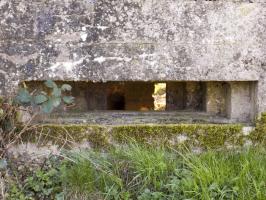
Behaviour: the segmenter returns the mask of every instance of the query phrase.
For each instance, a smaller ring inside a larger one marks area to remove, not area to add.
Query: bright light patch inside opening
[[[154,110],[157,111],[165,111],[166,109],[166,83],[156,83],[154,88],[154,92],[153,96],[154,100]]]

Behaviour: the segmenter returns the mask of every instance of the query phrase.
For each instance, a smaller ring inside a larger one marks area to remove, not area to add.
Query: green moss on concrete
[[[102,147],[107,145],[107,142],[106,129],[103,127],[91,125],[90,126],[86,125],[55,125],[51,124],[49,125],[40,125],[30,130],[25,134],[27,138],[28,141],[36,143],[40,141],[43,144],[50,142],[54,144],[70,146],[74,145],[76,143],[81,143],[85,141],[89,142],[95,147]]]
[[[234,125],[198,124],[155,125],[138,125],[116,126],[78,125],[41,125],[34,129],[34,131],[31,130],[28,134],[33,142],[42,141],[43,144],[50,142],[60,145],[65,144],[70,146],[76,143],[89,142],[94,147],[109,147],[117,143],[128,143],[131,139],[139,142],[160,145],[178,146],[183,145],[192,146],[199,146],[203,148],[220,148],[227,144],[240,146],[243,144],[242,127],[241,125]],[[178,138],[179,136],[188,138],[181,144]]]
[[[255,144],[266,144],[266,113],[262,113],[260,117],[256,120],[256,126],[254,131],[250,134],[249,139]]]
[[[212,125],[208,126],[204,126],[198,127],[196,137],[197,135],[197,141],[199,141],[201,147],[214,148],[220,147],[219,148],[229,145],[239,146],[243,145],[242,126],[240,125],[225,125],[221,126],[217,125]]]
[[[127,142],[129,138],[142,142],[158,141],[162,143],[168,143],[169,141],[173,143],[175,138],[181,135],[187,137],[188,139],[186,143],[189,145],[196,145],[207,148],[215,148],[222,147],[226,142],[235,145],[239,145],[243,144],[241,135],[242,131],[242,125],[224,125],[202,124],[204,125],[195,124],[191,125],[187,124],[179,124],[177,125],[154,125],[150,126],[146,125],[124,126],[118,126],[113,128],[112,132],[115,138],[120,142]]]

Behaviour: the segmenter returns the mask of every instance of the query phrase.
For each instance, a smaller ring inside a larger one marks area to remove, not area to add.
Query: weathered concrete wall
[[[184,110],[186,107],[186,82],[169,82],[167,83],[166,92],[166,109],[167,111],[176,110]]]
[[[241,82],[231,82],[229,88],[229,93],[227,96],[227,113],[229,118],[232,119],[243,122],[246,121],[254,120],[256,111],[255,101],[254,100],[257,96],[255,88],[256,87],[256,83]]]
[[[206,100],[205,108],[207,113],[211,113],[216,115],[225,116],[229,115],[228,117],[230,117],[230,115],[227,109],[229,109],[230,105],[227,105],[230,103],[229,98],[231,98],[232,97],[228,95],[231,95],[229,85],[229,83],[223,82],[207,82],[206,85],[206,97],[205,102]],[[250,102],[247,103],[250,104]]]
[[[208,81],[258,81],[258,98],[255,103],[259,111],[266,111],[266,3],[259,1],[252,3],[245,1],[217,1],[213,2],[205,1],[173,0],[51,0],[44,1],[35,0],[0,0],[0,94],[7,94],[19,81],[51,78],[57,80],[80,80],[101,81],[142,80],[164,81],[183,80],[191,81],[195,80]]]
[[[204,83],[202,82],[187,82],[186,85],[186,109],[191,110],[196,110],[203,111],[205,106],[204,97],[205,97],[206,87]]]
[[[198,111],[204,111],[206,106],[205,105],[206,86],[205,82],[168,82],[167,85],[167,89],[166,93],[167,97],[167,102],[166,104],[167,108],[166,110],[170,111],[177,110]]]

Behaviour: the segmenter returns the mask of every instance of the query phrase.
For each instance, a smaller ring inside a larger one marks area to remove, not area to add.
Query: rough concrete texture
[[[204,98],[206,89],[206,85],[204,83],[200,82],[187,82],[186,85],[186,109],[191,110],[204,110],[204,103],[205,105]]]
[[[159,112],[155,111],[151,112],[126,111],[122,112],[116,111],[102,111],[100,112],[74,113],[67,112],[55,113],[48,116],[44,116],[36,120],[36,122],[44,124],[49,124],[53,123],[58,124],[91,124],[98,125],[96,124],[109,125],[115,125],[154,124],[190,124],[224,124],[237,123],[239,120],[209,114],[205,112],[189,112],[185,111],[171,112],[165,112],[163,111]],[[245,125],[250,125],[250,121],[246,121]]]
[[[204,99],[205,97],[206,84],[203,82],[170,82],[168,83],[167,84],[167,109],[168,111],[175,110],[181,110],[200,111],[204,111],[205,105]],[[211,83],[208,84],[212,85]]]
[[[229,108],[229,97],[226,95],[230,95],[229,84],[225,82],[207,82],[206,85],[207,85],[206,90],[206,100],[205,98],[206,103],[205,105],[206,111],[207,113],[211,113],[216,115],[225,116],[229,115],[229,110],[226,109]]]
[[[185,107],[186,89],[186,83],[184,82],[169,82],[167,83],[166,92],[166,109],[167,111],[176,110],[184,110],[186,106]]]
[[[196,81],[258,81],[257,97],[254,101],[258,112],[266,111],[266,2],[256,0],[251,3],[245,0],[237,1],[213,1],[163,0],[47,0],[0,0],[0,94],[5,95],[15,89],[19,81],[28,80],[43,80],[51,78],[55,80],[86,80],[98,82],[131,80],[156,81],[172,81],[177,80]]]
[[[255,83],[239,82],[232,82],[230,83],[229,92],[227,98],[229,98],[227,104],[227,110],[228,116],[230,119],[234,119],[238,121],[249,121],[253,119],[254,119],[256,111],[254,100],[256,93],[255,89],[256,85]]]

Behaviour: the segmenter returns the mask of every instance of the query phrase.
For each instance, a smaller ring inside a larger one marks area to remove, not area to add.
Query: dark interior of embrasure
[[[120,123],[126,122],[127,117],[133,116],[135,123],[141,122],[150,123],[169,123],[192,122],[221,123],[229,123],[236,122],[251,123],[254,119],[256,112],[255,104],[257,83],[252,81],[240,82],[219,82],[213,81],[209,82],[189,81],[150,82],[133,81],[115,82],[97,83],[81,81],[73,82],[60,82],[59,80],[58,85],[65,83],[71,84],[72,88],[71,94],[75,97],[75,105],[70,107],[66,110],[61,107],[55,110],[53,114],[56,118],[61,119],[69,117],[78,120],[79,117],[89,123],[96,123],[109,117],[110,125],[115,118],[119,119]],[[43,89],[43,82],[30,81],[26,83],[30,89]]]

